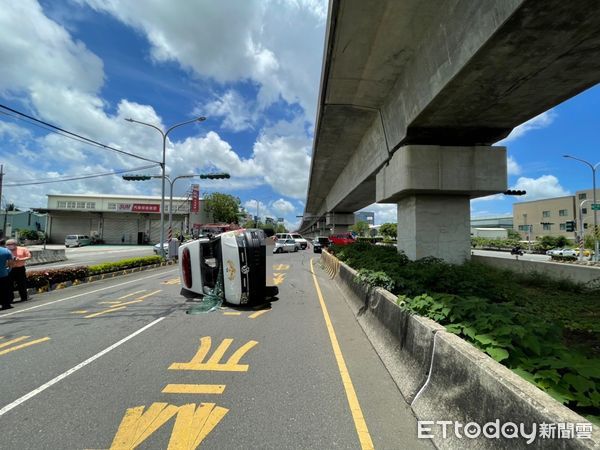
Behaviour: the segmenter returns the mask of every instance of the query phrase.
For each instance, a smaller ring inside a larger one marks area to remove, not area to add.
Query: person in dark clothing
[[[13,266],[10,272],[10,278],[12,279],[13,287],[13,292],[15,288],[19,293],[21,301],[28,301],[26,269],[25,265],[27,260],[31,259],[31,252],[25,247],[17,246],[17,241],[13,239],[9,239],[6,243],[6,248],[11,251],[14,258]]]
[[[6,241],[4,239],[0,239],[0,309],[4,310],[12,308],[11,304],[14,298],[13,294],[12,281],[10,274],[10,270],[12,266],[14,257],[10,251],[5,246]]]

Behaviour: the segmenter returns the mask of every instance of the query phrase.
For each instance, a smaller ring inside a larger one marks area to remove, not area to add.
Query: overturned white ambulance
[[[277,295],[279,289],[275,286],[269,286],[267,282],[267,255],[264,231],[257,229],[242,229],[223,233],[211,239],[202,239],[183,244],[179,249],[179,270],[182,288],[182,294],[186,296],[203,295],[216,292],[222,289],[223,300],[231,304],[240,305],[260,304]]]

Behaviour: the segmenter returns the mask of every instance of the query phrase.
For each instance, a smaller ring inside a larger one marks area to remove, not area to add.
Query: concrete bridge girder
[[[446,149],[489,145],[503,138],[516,126],[597,83],[600,76],[600,2],[589,0],[574,3],[561,0],[508,0],[502,1],[442,0],[428,3],[416,0],[365,2],[361,0],[331,0],[312,163],[306,211],[319,216],[334,211],[355,211],[376,201],[391,201],[404,204],[402,209],[413,210],[416,223],[426,209],[438,208],[442,211],[451,198],[462,199],[454,209],[464,211],[469,198],[479,196],[477,186],[456,190],[445,182],[431,193],[424,189],[412,193],[403,186],[412,184],[410,170],[396,168],[396,174],[390,171],[395,155],[407,147],[418,145],[441,146]],[[487,175],[506,181],[505,161],[486,168]],[[437,205],[425,199],[427,195],[445,196],[445,203]],[[490,194],[504,190],[491,183],[480,191]],[[391,195],[380,195],[382,181]],[[490,149],[489,153],[499,152],[497,156],[505,155],[504,150]]]

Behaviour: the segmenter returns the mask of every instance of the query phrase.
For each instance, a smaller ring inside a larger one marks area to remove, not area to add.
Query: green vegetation
[[[397,224],[395,223],[385,223],[380,226],[379,231],[382,236],[395,240],[397,237]]]
[[[81,281],[90,276],[95,275],[130,269],[143,266],[157,264],[163,260],[160,256],[148,256],[142,257],[126,259],[115,262],[91,266],[73,267],[32,271],[27,272],[27,283],[28,287],[39,289],[42,288],[48,288],[54,284],[66,282]]]
[[[369,230],[369,224],[365,221],[359,221],[351,227],[351,230],[355,232],[359,236],[366,236]]]
[[[144,257],[140,257],[125,259],[119,261],[90,266],[88,268],[90,275],[95,275],[129,269],[148,265],[159,264],[163,259],[159,256],[146,256]]]
[[[470,262],[459,266],[448,264],[434,258],[426,258],[413,262],[394,248],[357,243],[353,245],[331,248],[336,256],[358,271],[357,279],[372,286],[381,286],[398,295],[398,301],[402,308],[432,319],[487,353],[492,357],[547,392],[556,399],[592,420],[599,421],[600,390],[600,288],[588,288],[565,280],[557,281],[538,274],[522,275]]]
[[[215,222],[220,223],[238,223],[239,219],[240,199],[231,195],[215,192],[205,196],[204,199],[206,205],[206,209],[211,213]]]

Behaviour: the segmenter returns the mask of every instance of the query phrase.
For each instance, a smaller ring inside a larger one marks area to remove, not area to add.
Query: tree
[[[384,236],[392,239],[396,239],[397,237],[397,224],[395,223],[385,223],[380,226],[379,230],[380,234]]]
[[[510,239],[521,240],[521,236],[519,232],[513,229],[508,229],[508,239]]]
[[[287,233],[287,229],[285,228],[284,224],[280,223],[277,225],[276,232],[277,233]]]
[[[364,236],[368,231],[369,230],[369,226],[367,222],[363,221],[359,221],[351,227],[351,230],[355,232],[360,236]]]
[[[238,223],[239,217],[240,199],[231,195],[219,193],[215,192],[207,195],[205,198],[206,208],[209,213],[211,213],[215,222],[230,223]]]
[[[251,220],[244,222],[241,226],[244,228],[254,228],[256,224],[255,221]]]

